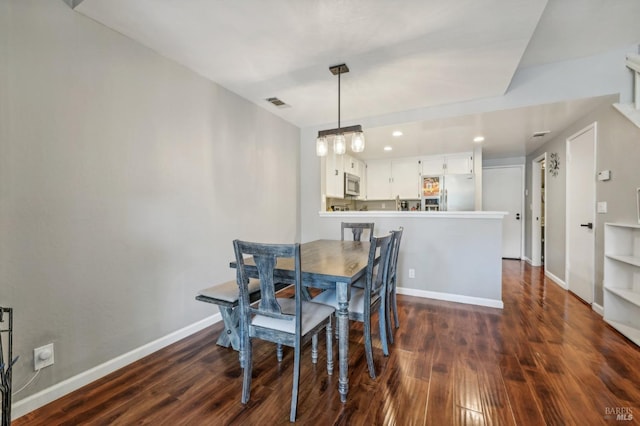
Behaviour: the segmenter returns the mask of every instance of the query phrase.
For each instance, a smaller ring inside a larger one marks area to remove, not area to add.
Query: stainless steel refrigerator
[[[422,189],[422,195],[421,206],[423,211],[471,211],[475,210],[475,186],[473,173],[456,175],[423,176],[421,185]]]

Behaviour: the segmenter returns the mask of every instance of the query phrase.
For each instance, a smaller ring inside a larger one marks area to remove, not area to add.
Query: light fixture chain
[[[340,109],[341,101],[341,71],[339,68],[338,73],[338,129],[342,128],[341,127],[340,120],[341,111]]]

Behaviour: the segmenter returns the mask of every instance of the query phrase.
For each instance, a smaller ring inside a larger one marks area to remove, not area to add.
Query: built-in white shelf
[[[609,258],[635,266],[640,266],[640,257],[631,256],[613,255],[606,255],[607,258]]]
[[[631,224],[605,223],[604,248],[605,253],[604,264],[604,320],[640,347],[640,224]]]
[[[625,299],[631,303],[640,307],[640,293],[636,292],[636,291],[619,288],[613,287],[606,287],[605,290],[610,292],[624,299]]]
[[[638,127],[640,128],[640,55],[636,53],[631,53],[627,55],[625,65],[632,71],[634,80],[633,87],[633,98],[631,103],[614,103],[613,106],[622,114]]]
[[[623,115],[629,120],[636,126],[640,128],[640,110],[635,108],[634,104],[630,103],[626,104],[620,103],[614,103],[613,105],[615,109]]]
[[[637,345],[640,346],[640,330],[634,326],[630,326],[624,323],[606,319],[604,320],[617,330],[628,338]]]

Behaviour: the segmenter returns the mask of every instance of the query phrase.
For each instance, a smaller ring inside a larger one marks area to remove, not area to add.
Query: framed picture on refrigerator
[[[422,187],[423,197],[434,197],[440,195],[440,177],[423,177],[423,183]]]

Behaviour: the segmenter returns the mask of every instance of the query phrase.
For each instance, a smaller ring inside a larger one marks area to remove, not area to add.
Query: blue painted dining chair
[[[332,322],[335,312],[335,308],[322,304],[303,300],[301,271],[300,244],[264,244],[234,240],[234,247],[237,265],[237,282],[240,289],[240,348],[241,364],[244,368],[243,387],[241,401],[244,405],[249,401],[252,375],[252,341],[256,338],[294,348],[294,365],[290,417],[290,422],[295,422],[298,396],[301,351],[303,344],[312,339],[312,362],[317,363],[317,334],[325,328],[327,339],[327,371],[330,376],[333,371],[332,340]],[[279,258],[293,258],[295,294],[294,298],[277,298],[274,280],[274,269]],[[252,258],[256,266],[260,283],[261,299],[257,304],[250,304],[249,276],[247,272],[246,257]]]
[[[364,322],[364,328],[365,350],[370,377],[375,379],[376,375],[373,360],[371,330],[372,314],[378,310],[378,318],[380,337],[384,355],[389,356],[386,332],[387,328],[385,311],[387,307],[386,301],[388,273],[391,250],[392,234],[381,237],[372,237],[365,275],[364,288],[351,287],[351,296],[348,307],[350,320]],[[337,309],[337,299],[335,289],[329,289],[314,297],[312,301],[327,304]],[[378,262],[375,259],[379,256]]]
[[[396,329],[399,328],[399,323],[397,305],[396,289],[397,279],[397,269],[398,257],[403,231],[403,227],[401,227],[397,230],[391,231],[393,236],[391,246],[391,251],[389,263],[389,268],[387,276],[387,295],[386,299],[387,305],[385,312],[388,336],[390,343],[394,342],[392,330],[392,313],[394,324]]]
[[[368,230],[369,236],[369,242],[374,234],[374,223],[351,223],[341,222],[341,240],[344,241],[345,237],[345,230],[351,230],[353,237],[353,241],[361,241],[361,237],[364,230]]]

